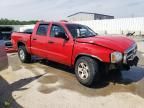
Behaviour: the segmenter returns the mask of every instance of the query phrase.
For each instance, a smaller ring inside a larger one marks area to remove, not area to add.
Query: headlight
[[[116,63],[120,62],[123,58],[122,53],[118,52],[115,52],[111,53],[111,63]]]

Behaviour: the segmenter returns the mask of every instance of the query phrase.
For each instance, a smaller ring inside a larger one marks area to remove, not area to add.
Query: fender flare
[[[81,53],[77,55],[74,59],[73,65],[74,65],[76,61],[79,57],[80,56],[88,56],[96,59],[100,61],[101,62],[103,62],[103,60],[97,56],[85,53]]]
[[[18,41],[17,44],[17,50],[18,48],[18,43],[20,43],[24,44],[25,47],[28,52],[29,52],[28,48],[25,42],[23,41]]]

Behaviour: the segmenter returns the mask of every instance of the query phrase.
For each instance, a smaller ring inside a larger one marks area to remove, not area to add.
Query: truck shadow
[[[144,83],[142,79],[144,78],[144,68],[140,67],[132,67],[130,71],[123,71],[119,73],[115,72],[112,73],[112,72],[107,75],[108,76],[102,77],[102,78],[100,82],[94,84],[90,87],[86,87],[79,83],[74,75],[74,71],[73,69],[61,64],[45,60],[37,60],[33,63],[38,63],[37,66],[45,71],[45,72],[50,73],[40,78],[38,81],[40,84],[40,85],[37,89],[40,93],[47,94],[49,94],[61,89],[65,89],[74,92],[76,92],[85,96],[91,97],[100,96],[106,96],[115,92],[128,92],[139,95],[139,96],[144,97],[143,86],[144,88],[143,83]],[[33,68],[35,68],[34,66]],[[40,64],[42,65],[39,65]]]
[[[114,71],[109,73],[108,75],[104,76],[102,76],[101,81],[98,83],[93,85],[92,88],[102,88],[107,86],[111,82],[115,84],[117,83],[118,84],[122,84],[127,85],[132,83],[137,82],[144,78],[144,68],[140,67],[132,67],[129,71],[125,71],[117,72]],[[55,68],[59,70],[63,70],[62,71],[70,73],[75,74],[74,71],[74,69],[64,65],[50,61],[46,61],[47,60],[43,61],[39,61],[41,64],[52,67],[53,68]]]
[[[130,84],[134,82],[137,82],[143,79],[144,77],[144,68],[140,67],[133,67],[128,71],[122,71],[119,73],[110,73],[108,76],[107,80],[109,81],[113,81],[114,83],[125,84],[125,85]]]
[[[138,67],[134,67],[132,68],[128,71],[120,71],[122,72],[113,71],[109,72],[109,74],[105,76],[102,76],[100,83],[92,86],[92,88],[99,88],[109,85],[109,83],[113,83],[114,85],[119,84],[128,85],[133,83],[138,82],[143,79],[144,79],[144,68]]]
[[[123,71],[119,73],[111,73],[108,75],[102,78],[100,82],[94,84],[90,87],[86,87],[82,85],[78,82],[73,74],[74,74],[74,71],[70,68],[57,63],[51,62],[39,62],[43,65],[47,65],[46,66],[44,69],[44,71],[48,71],[50,73],[55,73],[51,75],[47,75],[42,77],[37,81],[41,84],[38,88],[38,91],[41,93],[45,94],[49,94],[54,92],[60,89],[64,89],[69,90],[73,92],[76,92],[85,96],[91,97],[100,96],[106,96],[116,92],[128,92],[139,95],[139,96],[144,97],[144,93],[143,89],[144,87],[143,83],[144,83],[142,79],[144,78],[144,68],[138,67],[134,67],[129,71]],[[46,67],[51,67],[57,69],[59,70],[56,72],[46,70],[49,69]],[[50,83],[50,87],[49,85]],[[69,74],[66,74],[67,73]],[[70,75],[71,74],[73,75]],[[54,86],[51,86],[52,85]]]
[[[29,89],[27,88],[21,88],[28,84],[37,79],[41,77],[43,75],[40,75],[39,76],[23,79],[22,79],[11,84],[9,84],[1,75],[0,78],[0,108],[24,108],[20,105],[19,105],[13,97],[12,94],[12,92],[17,91],[21,91]],[[21,97],[17,97],[16,99],[17,99]]]

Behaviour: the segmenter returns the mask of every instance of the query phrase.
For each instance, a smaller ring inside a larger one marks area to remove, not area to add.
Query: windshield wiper
[[[84,38],[95,37],[97,35],[91,35],[89,36],[80,36],[76,38]]]
[[[77,38],[84,38],[95,37],[97,35],[91,35],[89,36],[81,36]]]
[[[95,37],[97,35],[89,35],[91,36],[87,36],[90,37]]]
[[[76,37],[79,38],[87,38],[87,36],[78,36],[80,37]]]

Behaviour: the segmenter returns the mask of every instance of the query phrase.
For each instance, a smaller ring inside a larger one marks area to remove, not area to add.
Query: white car
[[[0,39],[0,71],[7,68],[8,66],[8,59],[7,54],[5,50],[5,45],[4,41]]]

